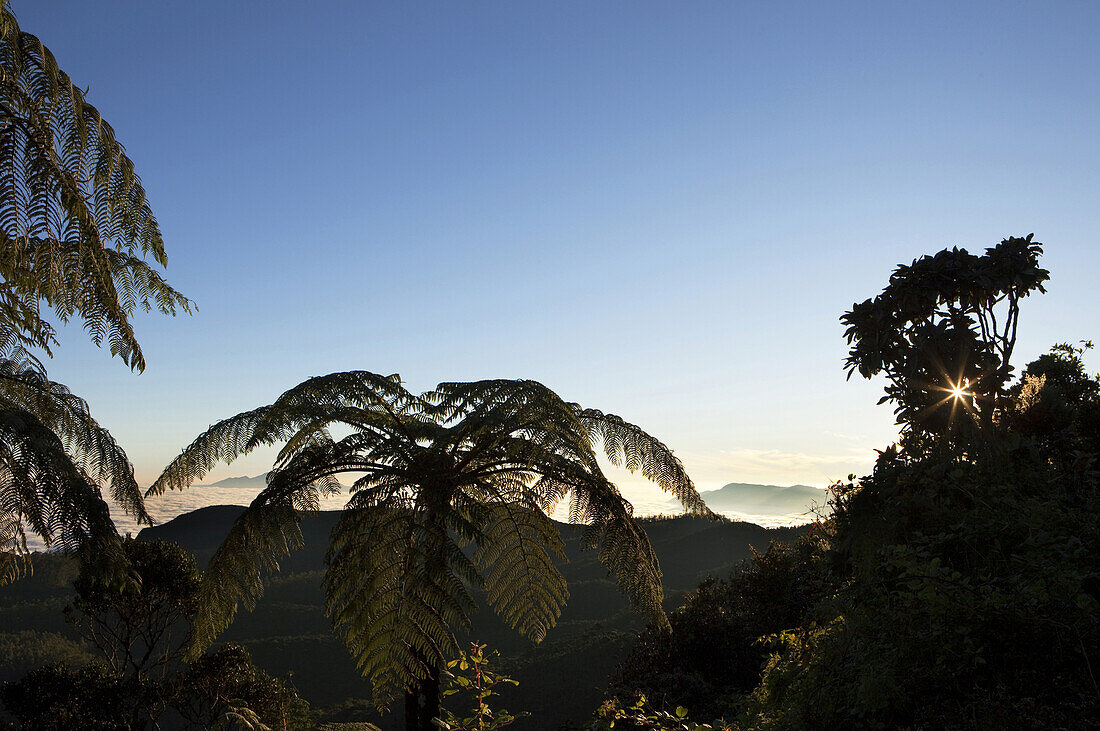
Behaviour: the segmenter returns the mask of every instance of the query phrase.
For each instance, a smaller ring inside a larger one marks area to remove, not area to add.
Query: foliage
[[[85,642],[76,642],[55,632],[43,632],[32,630],[23,630],[16,632],[0,632],[0,682],[20,678],[35,668],[51,664],[63,663],[73,666],[82,666],[92,661],[94,657]]]
[[[1046,279],[1028,239],[1010,239],[988,253],[986,264],[955,251],[922,260],[923,267],[901,268],[886,291],[882,329],[858,329],[849,365],[868,375],[883,369],[890,381],[886,397],[897,400],[904,430],[900,444],[882,451],[871,475],[834,487],[829,570],[840,589],[814,606],[802,623],[771,636],[772,652],[743,720],[753,728],[1087,728],[1100,716],[1100,695],[1094,671],[1100,652],[1100,481],[1095,467],[1100,384],[1084,372],[1080,348],[1062,345],[1027,366],[1017,384],[1006,385],[1018,298]],[[931,340],[904,335],[909,308],[934,300],[947,308]],[[964,395],[961,409],[941,409],[931,418],[928,404],[939,404],[944,383],[928,374],[969,378],[974,402]],[[1007,301],[1012,324],[998,336],[985,327],[973,327],[974,310]],[[1002,272],[1008,279],[971,277],[1012,252]],[[897,299],[898,281],[910,289],[910,299]],[[886,337],[889,327],[898,327],[903,339]]]
[[[74,583],[78,595],[65,612],[67,619],[89,643],[93,645],[112,672],[141,684],[147,681],[163,681],[174,671],[190,638],[190,624],[196,614],[199,575],[194,556],[177,544],[158,541],[140,541],[127,537],[122,545],[133,580],[121,587],[105,582],[94,566],[83,565]]]
[[[953,463],[932,456],[915,462],[881,459],[874,474],[851,486],[838,502],[836,555],[849,581],[841,593],[816,607],[816,620],[775,636],[776,652],[765,671],[757,696],[756,722],[764,727],[789,728],[834,724],[843,719],[861,726],[908,724],[939,728],[969,728],[982,725],[1073,727],[1099,708],[1090,668],[1099,648],[1096,553],[1100,531],[1094,486],[1085,512],[1067,504],[1046,467],[1026,461],[992,470],[967,462]]]
[[[1035,291],[1044,292],[1043,285],[1050,275],[1037,264],[1043,248],[1029,236],[1008,238],[979,257],[957,247],[915,260],[910,266],[898,266],[882,294],[856,305],[841,318],[851,348],[846,363],[849,375],[856,372],[867,378],[882,373],[889,381],[882,402],[895,401],[897,419],[903,430],[938,434],[965,428],[978,416],[988,426],[992,412],[1012,371],[1010,359],[1016,340],[1020,300]]]
[[[792,545],[774,541],[764,553],[754,551],[751,559],[739,567],[726,579],[707,578],[696,590],[686,596],[682,605],[669,616],[671,631],[652,624],[640,634],[622,667],[615,687],[617,700],[626,704],[639,691],[657,708],[667,712],[679,707],[690,707],[698,718],[714,718],[733,715],[739,708],[742,696],[756,688],[762,667],[770,652],[758,639],[798,624],[811,606],[832,592],[827,572],[822,569],[829,543],[824,531],[818,530],[800,538]]]
[[[150,493],[185,486],[204,475],[216,462],[231,460],[263,444],[285,443],[265,489],[239,518],[206,570],[194,649],[205,647],[232,619],[240,602],[251,610],[263,591],[263,576],[301,542],[300,511],[316,510],[321,497],[340,490],[339,473],[357,474],[352,496],[332,534],[325,583],[330,617],[383,703],[404,688],[407,713],[436,715],[440,664],[459,651],[454,631],[468,629],[475,604],[473,591],[484,588],[488,603],[508,625],[538,642],[555,623],[569,594],[553,558],[561,556],[562,540],[546,513],[567,498],[573,520],[586,523],[586,539],[635,606],[662,621],[660,570],[648,538],[633,518],[631,506],[601,472],[594,449],[598,443],[612,462],[641,472],[697,513],[710,514],[679,461],[664,444],[619,417],[566,402],[539,382],[505,380],[442,384],[419,397],[404,389],[398,377],[356,371],[313,378],[285,392],[274,403],[218,422],[186,448],[150,489]],[[352,432],[338,441],[329,431],[335,424]],[[420,699],[410,706],[409,693]]]
[[[490,669],[491,665],[499,655],[496,651],[486,652],[486,645],[475,643],[457,658],[448,662],[444,674],[450,685],[441,694],[448,697],[463,693],[472,695],[473,706],[469,716],[461,718],[445,707],[440,718],[433,720],[438,727],[447,731],[492,731],[512,725],[516,720],[528,714],[514,715],[503,709],[494,711],[489,704],[489,698],[499,694],[498,686],[509,685],[519,685],[517,681]]]
[[[693,722],[688,719],[689,711],[681,705],[670,712],[653,708],[644,694],[637,694],[630,705],[622,705],[616,700],[608,700],[597,710],[592,721],[584,726],[585,731],[608,731],[613,728],[653,731],[736,731],[736,727],[721,721],[710,724]]]
[[[36,669],[17,682],[0,685],[0,700],[7,711],[20,722],[20,727],[28,731],[66,731],[70,729],[80,729],[112,731],[130,727],[128,689],[102,663],[92,663],[79,668],[60,663]]]
[[[239,645],[228,645],[193,663],[176,683],[173,704],[176,710],[197,728],[225,727],[232,728],[234,723],[249,728],[304,729],[312,727],[308,705],[291,686],[257,668],[247,650]]]
[[[78,317],[94,343],[104,343],[131,368],[142,371],[146,364],[129,319],[135,309],[172,314],[191,311],[191,303],[167,284],[145,257],[164,267],[166,256],[161,235],[134,167],[114,133],[37,37],[22,31],[6,2],[0,2],[0,584],[9,583],[26,570],[28,529],[50,545],[71,551],[79,548],[108,568],[119,563],[118,537],[98,485],[109,482],[114,499],[140,522],[151,523],[125,453],[91,416],[86,403],[48,379],[34,349],[50,354],[58,341],[41,305],[61,324]]]
[[[902,434],[899,443],[881,451],[872,474],[832,486],[831,515],[810,528],[816,548],[794,564],[798,571],[779,571],[760,560],[727,582],[707,582],[672,619],[672,634],[645,633],[632,658],[641,666],[626,678],[658,699],[665,714],[672,704],[725,699],[727,706],[699,705],[708,717],[737,709],[741,726],[756,729],[857,728],[1093,728],[1100,717],[1100,692],[1095,675],[1100,651],[1100,438],[1100,380],[1087,374],[1081,357],[1091,344],[1058,346],[1026,367],[1013,384],[1011,361],[1021,298],[1042,289],[1048,274],[1038,266],[1039,247],[1030,237],[1009,239],[978,257],[954,248],[898,268],[883,294],[844,315],[850,345],[848,372],[887,376],[885,401],[895,401]],[[756,649],[767,653],[756,683],[748,671],[738,679],[722,668],[744,668],[754,630],[766,636]],[[770,577],[771,593],[739,602],[740,586]],[[789,614],[783,596],[800,596],[805,603]],[[774,625],[745,622],[755,616],[775,619]]]
[[[94,343],[104,343],[131,368],[143,370],[146,364],[128,318],[135,308],[172,315],[179,309],[190,312],[190,302],[169,286],[143,258],[149,254],[161,267],[167,263],[162,237],[135,169],[111,128],[38,38],[21,30],[6,1],[0,5],[0,277],[0,356],[19,360],[30,346],[49,351],[56,341],[52,326],[41,316],[40,303],[44,301],[62,323],[77,315]]]
[[[17,682],[4,684],[0,697],[9,712],[29,728],[54,729],[81,728],[158,728],[161,720],[178,714],[194,728],[309,729],[308,707],[292,688],[255,667],[245,649],[229,645],[186,666],[182,661],[198,602],[199,576],[193,555],[174,543],[126,539],[121,543],[130,581],[122,585],[107,581],[92,566],[84,565],[73,584],[78,594],[66,611],[67,618],[98,652],[93,663],[75,669],[61,662],[35,670]]]
[[[1065,343],[1054,346],[1049,354],[1043,355],[1026,367],[1019,382],[1009,389],[1013,407],[1007,410],[1002,419],[1004,427],[1034,442],[1038,450],[1057,470],[1069,499],[1075,500],[1084,483],[1095,477],[1095,456],[1100,454],[1100,384],[1086,373],[1081,357],[1093,344],[1085,340],[1080,347]]]
[[[83,401],[71,396],[62,386],[50,383],[32,371],[7,372],[10,362],[0,360],[0,505],[0,584],[10,583],[28,569],[27,529],[44,539],[48,545],[71,552],[79,550],[85,558],[95,559],[103,566],[111,566],[110,559],[119,559],[118,535],[97,483],[97,478],[109,479],[115,498],[140,520],[149,522],[130,464],[108,433],[92,420]]]

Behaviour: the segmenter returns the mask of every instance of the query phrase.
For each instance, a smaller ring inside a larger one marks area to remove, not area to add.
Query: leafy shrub
[[[680,706],[671,711],[658,710],[651,706],[645,695],[638,693],[630,705],[622,704],[616,700],[606,701],[596,712],[592,721],[585,725],[584,731],[609,731],[614,728],[646,731],[738,731],[739,727],[730,725],[723,721],[718,721],[712,724],[698,723],[689,720],[687,708]]]
[[[441,693],[445,697],[452,697],[461,694],[471,696],[473,701],[470,715],[461,718],[444,706],[441,718],[434,719],[433,723],[445,731],[494,731],[511,725],[526,714],[515,715],[504,709],[494,710],[490,707],[489,698],[497,694],[496,687],[504,685],[519,685],[516,681],[491,669],[492,664],[499,656],[499,652],[486,652],[486,645],[475,643],[457,658],[448,662],[444,675],[448,680],[448,687]]]
[[[724,579],[708,578],[669,616],[671,631],[652,625],[642,632],[622,666],[615,688],[618,702],[629,705],[636,692],[641,692],[656,708],[669,713],[677,707],[689,707],[700,719],[732,714],[740,707],[740,699],[757,685],[768,651],[757,639],[796,625],[807,611],[827,590],[821,563],[824,559],[825,536],[820,530],[796,540],[794,546],[774,541],[764,553],[753,551],[752,558]]]
[[[183,717],[200,728],[209,728],[219,720],[245,709],[263,724],[279,729],[304,729],[312,727],[308,705],[289,684],[268,674],[255,666],[247,649],[236,645],[227,645],[216,652],[205,656],[191,664],[178,679],[173,690],[172,705]]]

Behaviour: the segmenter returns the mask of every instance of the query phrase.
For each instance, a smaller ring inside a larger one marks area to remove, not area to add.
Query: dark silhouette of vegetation
[[[264,726],[280,730],[306,729],[314,728],[308,706],[292,686],[256,667],[249,652],[239,645],[230,644],[193,662],[178,679],[173,690],[172,709],[198,730],[219,726],[260,729]]]
[[[94,566],[83,565],[74,583],[76,598],[65,610],[66,617],[84,639],[94,647],[111,672],[127,679],[137,687],[148,685],[158,686],[177,668],[190,637],[191,625],[196,612],[199,575],[194,556],[177,544],[157,541],[137,541],[126,537],[123,549],[135,580],[120,588],[104,581]]]
[[[898,423],[906,435],[930,434],[942,441],[953,435],[972,448],[971,428],[976,425],[992,440],[993,418],[1012,373],[1010,360],[1016,341],[1020,301],[1035,291],[1043,292],[1049,273],[1037,263],[1043,249],[1030,235],[1006,239],[980,256],[955,248],[919,258],[908,266],[898,266],[882,294],[856,305],[841,318],[851,348],[846,364],[850,378],[855,371],[866,378],[882,373],[889,380],[882,402],[895,402]]]
[[[881,452],[872,474],[832,487],[831,514],[811,527],[811,534],[791,548],[774,547],[723,582],[708,581],[672,619],[672,634],[648,629],[632,653],[642,668],[629,671],[623,679],[647,690],[663,714],[694,700],[706,714],[736,714],[739,729],[849,728],[944,729],[1092,728],[1100,717],[1096,667],[1100,649],[1100,470],[1100,381],[1086,373],[1081,357],[1087,347],[1062,344],[1027,366],[1013,383],[1010,359],[1021,298],[1041,289],[1047,275],[1038,265],[1041,247],[1029,237],[1008,239],[979,257],[955,248],[898,268],[883,294],[848,312],[849,371],[888,377],[884,400],[896,403],[902,439]],[[742,603],[741,596],[761,584],[771,589]],[[729,648],[711,653],[701,635]],[[765,645],[750,636],[759,629]]]
[[[670,630],[651,625],[639,635],[615,682],[616,701],[628,708],[639,692],[658,708],[671,711],[678,707],[688,707],[697,719],[733,718],[741,709],[741,700],[759,684],[760,670],[770,651],[757,639],[797,625],[811,606],[830,594],[834,588],[822,566],[830,543],[824,532],[819,529],[790,543],[773,542],[765,552],[757,552],[726,579],[708,578],[695,591],[687,595],[682,605],[669,615]]]
[[[122,548],[132,580],[121,588],[106,582],[93,568],[84,567],[74,583],[77,595],[65,616],[97,651],[92,662],[79,667],[59,662],[34,670],[21,680],[0,686],[0,698],[6,710],[28,729],[117,728],[138,729],[159,727],[162,721],[200,729],[235,723],[250,727],[309,728],[308,707],[291,687],[255,668],[247,651],[231,644],[186,666],[181,660],[190,638],[198,600],[199,576],[193,555],[174,543],[125,539]]]
[[[315,511],[322,496],[340,491],[339,474],[357,475],[354,492],[332,534],[325,578],[328,614],[383,705],[403,691],[407,729],[425,731],[440,712],[440,667],[459,652],[455,631],[469,631],[476,603],[473,591],[484,590],[487,603],[511,627],[538,643],[557,621],[569,592],[553,558],[562,555],[563,542],[547,513],[568,498],[572,521],[585,524],[585,543],[594,549],[634,606],[664,624],[660,567],[647,536],[633,517],[631,506],[602,472],[594,450],[598,444],[612,462],[640,472],[695,512],[711,516],[679,461],[663,443],[621,418],[565,401],[538,382],[505,380],[442,384],[418,396],[404,389],[399,378],[358,371],[313,378],[287,391],[273,403],[217,423],[185,449],[150,488],[150,493],[186,487],[220,461],[229,461],[263,444],[284,443],[266,488],[237,520],[205,571],[194,652],[208,645],[231,621],[240,602],[252,609],[263,591],[263,574],[301,542],[300,511]],[[335,424],[352,432],[338,441],[329,431]]]
[[[21,728],[31,731],[62,731],[68,729],[82,729],[112,731],[129,728],[133,720],[129,689],[120,683],[102,664],[94,663],[81,667],[74,667],[64,664],[49,665],[35,670],[17,682],[6,683],[0,687],[0,698],[5,710],[19,722]]]
[[[167,284],[145,256],[164,267],[167,261],[161,234],[132,163],[108,126],[38,38],[21,30],[6,1],[0,2],[0,585],[14,580],[26,567],[28,530],[55,548],[83,551],[108,566],[107,557],[118,557],[118,537],[99,489],[106,482],[118,504],[141,523],[151,523],[125,453],[92,417],[85,402],[48,378],[35,350],[50,356],[58,340],[42,305],[62,324],[78,317],[94,343],[104,343],[131,368],[141,372],[146,364],[129,319],[135,309],[172,314],[191,311],[191,303]]]

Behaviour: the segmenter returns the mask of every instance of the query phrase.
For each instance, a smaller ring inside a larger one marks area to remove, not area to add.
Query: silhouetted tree
[[[555,623],[567,598],[567,586],[551,559],[562,552],[562,541],[546,512],[568,497],[572,519],[587,523],[586,538],[636,607],[665,624],[659,566],[647,536],[632,516],[632,507],[600,470],[594,449],[598,442],[612,462],[640,472],[696,512],[710,514],[679,461],[663,443],[618,417],[567,402],[538,382],[505,380],[442,384],[419,396],[404,389],[399,378],[357,371],[312,378],[284,393],[275,402],[215,424],[182,452],[150,489],[150,493],[185,487],[221,461],[228,462],[262,444],[285,443],[265,489],[239,518],[206,570],[196,629],[196,651],[206,646],[230,623],[240,602],[251,610],[263,591],[263,572],[277,568],[279,559],[301,542],[298,510],[316,510],[321,497],[339,491],[338,474],[356,475],[353,494],[333,532],[325,581],[328,614],[383,703],[403,689],[407,728],[423,731],[439,713],[440,666],[460,651],[453,631],[468,628],[475,603],[472,590],[485,587],[488,602],[510,626],[538,642]],[[333,426],[352,433],[338,441],[330,433]]]
[[[1048,274],[1038,266],[1039,247],[1029,237],[1008,239],[979,258],[953,248],[896,270],[883,294],[844,315],[850,344],[849,371],[887,376],[886,400],[895,401],[903,438],[881,452],[871,475],[833,486],[828,571],[838,590],[812,607],[803,621],[771,637],[772,652],[742,720],[755,728],[1089,728],[1100,712],[1095,670],[1100,644],[1100,472],[1096,471],[1100,384],[1085,373],[1078,349],[1063,345],[1029,365],[1017,383],[1009,383],[1020,299],[1041,288]]]
[[[191,624],[197,610],[200,577],[194,556],[178,544],[159,541],[138,541],[128,537],[122,543],[127,565],[135,580],[121,587],[106,582],[92,566],[84,565],[74,583],[77,594],[72,604],[65,609],[66,618],[88,642],[94,646],[108,669],[129,688],[139,715],[157,718],[169,700],[163,688],[177,673],[191,635]]]
[[[911,265],[897,267],[881,295],[856,305],[841,318],[851,348],[846,362],[849,378],[855,371],[866,378],[882,373],[889,380],[883,400],[895,402],[897,419],[904,432],[926,435],[967,434],[969,425],[977,422],[987,434],[992,428],[994,411],[1012,374],[1010,359],[1016,340],[1020,300],[1035,291],[1041,291],[1050,274],[1037,263],[1043,248],[1029,236],[1008,238],[979,257],[957,247],[915,260]]]

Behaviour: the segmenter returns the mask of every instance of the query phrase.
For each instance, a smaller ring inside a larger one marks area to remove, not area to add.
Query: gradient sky
[[[22,28],[41,37],[115,128],[141,173],[169,249],[168,279],[200,307],[195,317],[137,317],[149,369],[138,376],[70,328],[49,373],[81,395],[129,453],[144,484],[209,423],[264,403],[309,376],[346,369],[398,372],[418,391],[445,380],[515,377],[540,379],[568,399],[621,414],[676,449],[702,490],[733,481],[824,484],[864,470],[895,433],[890,407],[875,407],[881,384],[844,380],[841,313],[881,290],[894,266],[956,243],[977,252],[1006,236],[1033,233],[1045,244],[1050,293],[1024,304],[1016,362],[1022,364],[1058,341],[1099,338],[1100,208],[1100,3],[1068,3],[336,2],[12,0]],[[270,451],[216,470],[207,481],[267,470]]]

